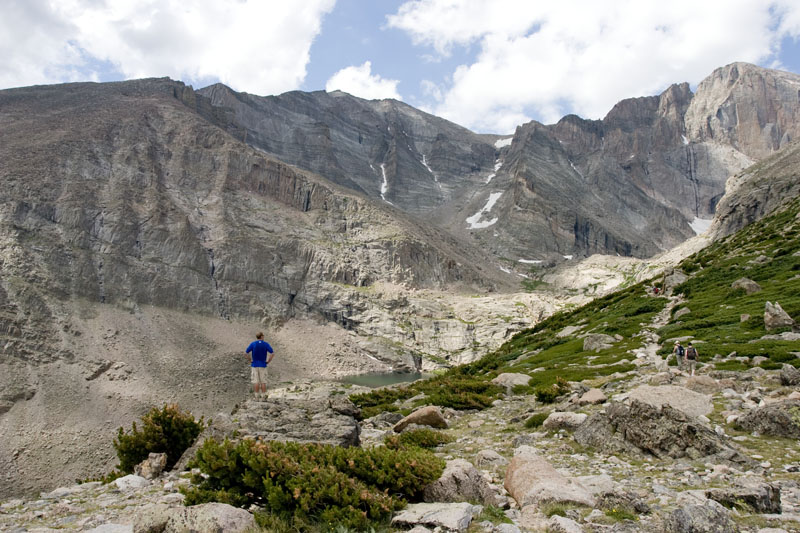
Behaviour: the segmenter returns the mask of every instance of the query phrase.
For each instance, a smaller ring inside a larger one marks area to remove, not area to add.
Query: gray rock
[[[796,325],[794,320],[785,312],[777,301],[774,304],[768,301],[765,304],[764,322],[766,331],[784,327],[793,327]]]
[[[424,489],[423,496],[425,502],[480,502],[486,504],[495,504],[496,500],[494,492],[478,470],[470,463],[463,459],[456,459],[447,462],[445,469],[440,478],[429,485]]]
[[[558,515],[555,515],[550,518],[548,525],[548,533],[583,533],[583,528],[575,521],[566,517]]]
[[[688,276],[679,270],[674,270],[666,274],[664,278],[664,287],[666,291],[671,291],[677,286],[681,284],[687,280]]]
[[[245,510],[225,504],[213,502],[189,507],[171,509],[169,518],[166,523],[164,533],[186,533],[195,531],[204,532],[234,533],[239,532],[243,533],[255,530],[256,524],[252,515]]]
[[[687,307],[682,307],[681,309],[677,310],[674,314],[674,319],[678,319],[681,317],[691,313],[691,310]]]
[[[595,503],[595,498],[577,480],[568,478],[559,472],[544,458],[536,454],[535,450],[527,446],[522,446],[515,451],[515,455],[508,466],[505,477],[504,486],[520,507],[548,502],[574,503],[592,507]]]
[[[668,533],[738,533],[739,529],[726,509],[717,502],[710,501],[702,505],[686,505],[672,512],[665,520],[665,528]]]
[[[746,294],[749,295],[756,293],[762,290],[760,285],[754,281],[748,278],[744,277],[734,281],[731,285],[731,289],[741,289],[745,290]]]
[[[561,429],[574,430],[577,428],[587,419],[588,415],[583,413],[563,412],[553,412],[545,420],[542,425],[544,429],[551,430],[557,430]]]
[[[351,402],[345,398],[338,398],[336,404],[326,398],[319,398],[306,400],[294,399],[271,398],[266,402],[248,400],[236,413],[235,428],[242,437],[260,438],[270,440],[322,443],[343,446],[358,446],[360,428],[353,414],[355,411],[346,405]]]
[[[664,405],[668,405],[675,409],[684,413],[689,416],[696,417],[709,414],[713,410],[713,406],[710,396],[698,393],[683,387],[667,385],[654,387],[646,385],[642,385],[632,390],[629,395],[630,400],[637,400],[655,407],[660,407]]]
[[[598,352],[605,349],[611,348],[616,339],[610,335],[602,334],[589,334],[584,337],[583,350],[586,351],[593,351]]]
[[[439,407],[435,406],[426,406],[418,409],[402,419],[393,426],[394,431],[399,433],[408,426],[413,424],[443,429],[449,427]]]
[[[468,503],[419,503],[408,505],[405,509],[395,514],[391,522],[392,526],[406,528],[421,525],[428,527],[440,527],[450,531],[463,531],[468,528],[472,520],[475,510],[474,506]]]
[[[152,483],[145,478],[134,474],[130,474],[116,479],[113,482],[121,491],[128,491],[140,489],[148,486]]]
[[[736,508],[743,505],[747,506],[753,511],[757,513],[772,513],[779,514],[782,512],[781,503],[781,492],[780,488],[774,485],[765,483],[756,483],[743,487],[721,488],[710,489],[705,492],[706,497],[710,499],[718,502],[728,508]]]
[[[575,440],[582,445],[591,446],[609,453],[635,453],[643,451],[661,458],[676,458],[687,457],[694,459],[712,456],[721,461],[750,463],[749,459],[734,448],[722,437],[695,418],[691,418],[667,404],[660,408],[638,401],[633,401],[629,406],[619,403],[610,404],[604,413],[597,413],[591,416],[574,433]]]
[[[159,503],[160,504],[146,504],[138,509],[134,516],[133,529],[134,533],[158,533],[163,532],[169,520],[174,508],[168,505]]]
[[[781,371],[779,375],[780,383],[785,386],[795,386],[800,385],[800,369],[798,369],[792,365],[787,364],[783,364]]]
[[[478,452],[476,456],[476,462],[478,466],[496,465],[500,465],[507,464],[508,460],[504,457],[495,451],[490,449],[486,449]]]
[[[89,533],[134,533],[134,529],[132,525],[128,524],[106,523],[91,529],[86,532]]]
[[[522,533],[519,527],[513,524],[504,523],[498,525],[494,527],[494,533]]]
[[[743,416],[739,417],[736,423],[742,429],[764,435],[791,438],[800,438],[800,400],[786,400],[785,401],[772,403],[752,409]]]
[[[397,412],[390,412],[386,411],[367,419],[362,422],[363,425],[368,426],[370,425],[376,428],[389,428],[398,422],[403,419],[403,415]]]
[[[607,397],[601,389],[596,388],[592,388],[587,391],[578,399],[576,401],[577,405],[595,404],[605,403],[607,401]]]
[[[686,388],[698,393],[706,395],[713,394],[721,389],[719,382],[712,377],[704,375],[696,375],[688,378],[685,383]]]
[[[528,385],[530,380],[530,376],[526,374],[516,373],[502,373],[494,378],[491,382],[498,385],[503,386],[510,390],[515,386],[520,385]]]
[[[167,462],[167,453],[150,453],[146,459],[134,467],[134,473],[146,479],[155,479],[162,473],[166,466]]]

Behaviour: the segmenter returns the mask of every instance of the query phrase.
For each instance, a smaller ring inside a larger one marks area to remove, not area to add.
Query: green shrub
[[[570,390],[569,384],[561,377],[557,377],[554,384],[547,386],[540,386],[535,388],[535,397],[541,402],[546,404],[553,403],[557,400],[556,399]]]
[[[393,512],[403,507],[408,499],[418,499],[424,487],[439,477],[444,469],[444,461],[428,451],[417,448],[393,450],[384,446],[368,449],[288,442],[259,442],[248,440],[235,444],[226,440],[222,444],[210,438],[204,442],[191,464],[205,474],[193,477],[194,486],[182,490],[187,505],[216,501],[243,507],[255,504],[262,506],[279,520],[292,523],[315,523],[329,530],[338,525],[363,531],[372,524],[386,522]]]
[[[391,435],[385,438],[385,442],[386,446],[392,449],[399,449],[412,447],[425,448],[434,448],[437,446],[451,442],[452,438],[442,432],[430,429],[418,429],[403,432],[398,435]]]
[[[548,413],[538,413],[533,415],[525,421],[524,426],[529,429],[537,428],[540,427],[550,414]]]
[[[147,458],[150,453],[167,453],[166,469],[171,469],[177,462],[186,449],[191,446],[206,426],[203,417],[197,422],[190,413],[183,412],[174,404],[168,404],[161,409],[153,408],[141,418],[141,430],[133,422],[131,432],[125,433],[121,427],[113,444],[119,459],[118,470],[125,473],[132,473],[135,466]]]

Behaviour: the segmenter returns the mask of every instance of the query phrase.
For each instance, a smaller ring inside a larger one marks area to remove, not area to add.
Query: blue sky
[[[220,81],[238,90],[264,95],[298,89],[307,91],[340,89],[365,98],[396,98],[480,132],[511,133],[517,125],[534,119],[549,123],[568,113],[599,119],[621,98],[657,94],[673,82],[689,81],[693,87],[716,68],[738,60],[800,73],[800,3],[795,0],[674,0],[668,4],[644,0],[575,0],[558,2],[529,0],[311,0],[296,2],[267,0],[0,0],[0,88],[71,81],[109,81],[163,75],[200,87]]]

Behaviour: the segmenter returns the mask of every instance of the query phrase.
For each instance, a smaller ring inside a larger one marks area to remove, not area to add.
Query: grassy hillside
[[[782,210],[685,259],[677,268],[688,275],[688,279],[674,289],[673,294],[680,296],[666,324],[658,330],[662,345],[659,353],[666,357],[672,350],[671,338],[696,340],[701,364],[711,364],[718,370],[745,370],[755,363],[766,369],[779,368],[784,361],[800,368],[798,342],[765,339],[764,314],[765,301],[779,302],[785,311],[797,319],[800,313],[800,198]],[[365,418],[386,410],[410,411],[414,407],[427,404],[458,408],[483,408],[502,395],[503,389],[490,384],[491,379],[504,372],[523,373],[531,376],[528,387],[518,386],[515,392],[534,394],[542,401],[552,400],[559,390],[564,391],[563,382],[588,380],[594,385],[624,379],[633,373],[636,352],[644,348],[646,341],[639,333],[670,301],[669,296],[652,294],[651,287],[664,281],[656,278],[606,296],[577,309],[558,313],[530,329],[520,332],[493,353],[471,364],[451,369],[442,375],[401,388],[380,390],[350,397],[364,410]],[[584,350],[585,334],[603,334],[615,337],[615,341],[598,351]],[[732,283],[744,276],[761,285],[762,291],[747,295],[744,290],[731,288]],[[676,312],[685,308],[690,311],[676,318]]]

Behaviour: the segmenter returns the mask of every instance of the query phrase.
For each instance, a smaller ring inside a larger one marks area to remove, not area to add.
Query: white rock
[[[150,485],[150,481],[142,477],[134,474],[130,474],[114,480],[114,484],[122,491],[127,491],[139,489],[146,487]]]
[[[667,404],[689,416],[698,417],[712,412],[713,406],[710,395],[701,394],[683,387],[670,385],[656,386],[642,385],[632,390],[628,396],[629,400],[638,400],[659,408]]]
[[[556,515],[550,518],[548,526],[548,533],[582,533],[583,529],[577,522],[562,516]]]
[[[406,527],[420,524],[429,527],[440,527],[455,531],[463,531],[468,528],[473,517],[474,508],[470,503],[423,503],[411,504],[394,516],[391,522],[393,526]]]
[[[521,507],[536,505],[546,501],[572,503],[593,507],[595,503],[594,497],[577,480],[566,477],[559,472],[530,446],[522,446],[515,451],[515,455],[507,469],[504,485],[505,488]]]
[[[588,416],[584,413],[562,412],[553,412],[545,420],[542,425],[544,429],[551,430],[565,429],[574,430],[584,422]]]
[[[94,528],[87,531],[87,533],[134,533],[133,525],[129,524],[123,524],[107,523]]]

